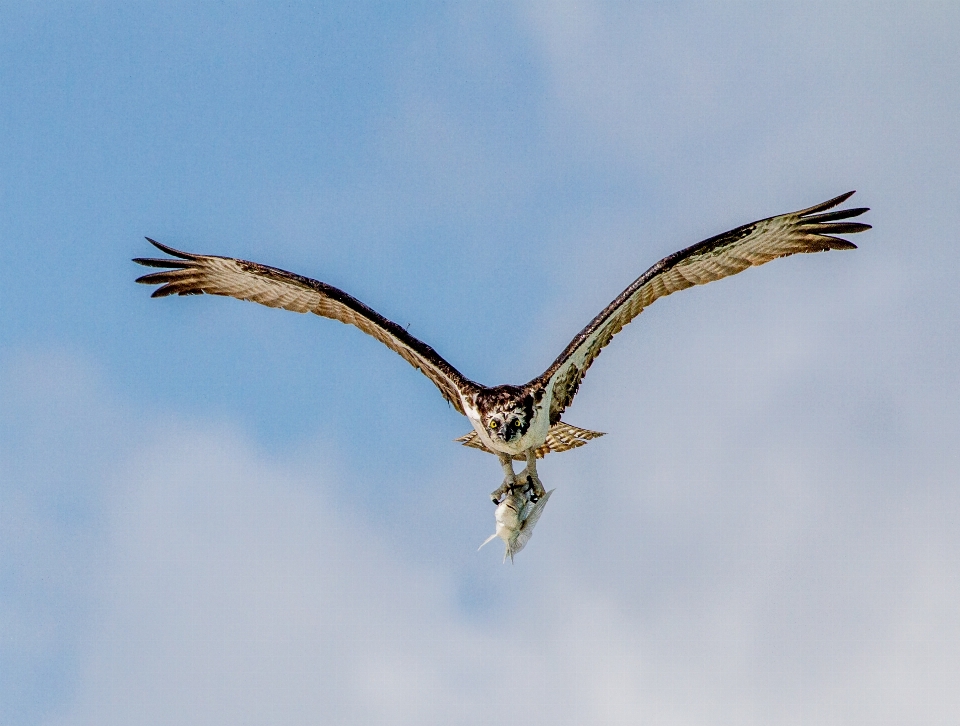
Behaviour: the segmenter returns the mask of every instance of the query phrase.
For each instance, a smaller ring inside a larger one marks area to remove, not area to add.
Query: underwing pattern
[[[850,192],[805,209],[759,220],[705,240],[666,257],[643,273],[579,332],[543,374],[522,385],[484,386],[469,379],[427,344],[349,294],[329,284],[280,269],[240,259],[180,251],[147,238],[167,258],[135,258],[136,263],[161,270],[136,279],[140,283],[157,286],[151,297],[182,296],[204,294],[226,296],[302,313],[310,313],[352,325],[383,343],[430,379],[453,408],[469,418],[473,430],[456,441],[497,456],[506,474],[503,484],[490,495],[498,506],[511,497],[520,497],[530,512],[530,531],[547,497],[537,474],[536,461],[549,453],[574,449],[603,434],[572,426],[560,420],[574,399],[590,366],[613,337],[657,299],[696,285],[705,284],[791,254],[855,249],[855,245],[839,236],[866,231],[871,225],[848,220],[863,214],[867,208],[836,209],[854,193]],[[519,476],[512,468],[515,460],[528,462]]]

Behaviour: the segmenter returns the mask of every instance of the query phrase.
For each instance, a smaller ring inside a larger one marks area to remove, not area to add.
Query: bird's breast
[[[537,409],[533,420],[527,430],[522,436],[509,441],[505,441],[483,425],[479,412],[474,408],[465,406],[465,411],[469,420],[484,446],[493,451],[513,455],[522,454],[532,448],[538,448],[544,444],[549,430],[549,418],[545,411]]]

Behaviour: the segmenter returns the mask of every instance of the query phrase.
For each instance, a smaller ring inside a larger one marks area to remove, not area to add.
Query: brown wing
[[[138,283],[162,285],[151,296],[210,294],[227,296],[302,313],[309,312],[355,326],[378,340],[426,375],[439,389],[444,398],[460,412],[464,413],[459,395],[477,390],[477,385],[467,379],[432,348],[347,293],[325,283],[275,268],[239,259],[187,253],[166,246],[148,238],[149,242],[174,258],[157,259],[137,258],[132,261],[142,265],[168,269],[137,278]]]
[[[855,245],[833,235],[857,233],[871,228],[868,224],[840,221],[861,215],[867,208],[856,208],[823,213],[847,200],[854,192],[848,193],[804,210],[760,220],[703,241],[663,259],[638,278],[578,334],[546,372],[530,384],[544,386],[551,396],[550,419],[553,424],[573,399],[586,371],[600,352],[621,329],[657,299],[695,285],[703,284],[735,274],[749,267],[794,254],[833,250],[856,249]]]
[[[545,442],[535,450],[536,458],[543,458],[548,453],[565,451],[585,445],[591,440],[606,435],[603,433],[582,429],[563,422],[557,422],[550,427]],[[476,431],[472,431],[467,434],[453,440],[461,443],[465,446],[478,449],[493,454],[497,453],[487,448],[482,441]],[[519,461],[526,461],[526,452],[514,455],[513,459]]]

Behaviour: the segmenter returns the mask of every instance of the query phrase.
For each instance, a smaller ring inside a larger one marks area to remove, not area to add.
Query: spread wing
[[[439,389],[444,398],[460,413],[464,413],[460,396],[477,390],[478,386],[465,377],[429,346],[347,293],[325,283],[275,268],[239,259],[187,253],[166,246],[148,238],[149,243],[173,257],[161,259],[139,258],[132,260],[142,265],[167,269],[139,277],[137,283],[160,285],[151,296],[210,294],[227,296],[302,313],[309,312],[355,326],[378,340],[426,375]]]
[[[749,267],[794,254],[835,250],[856,249],[855,245],[834,235],[856,233],[870,229],[870,225],[854,222],[842,221],[866,213],[866,207],[826,212],[847,200],[854,192],[848,193],[806,209],[757,221],[708,239],[664,258],[639,277],[578,334],[545,373],[531,383],[544,386],[551,396],[550,421],[555,423],[574,397],[586,371],[600,352],[620,330],[657,299],[692,286],[706,283],[736,274]]]

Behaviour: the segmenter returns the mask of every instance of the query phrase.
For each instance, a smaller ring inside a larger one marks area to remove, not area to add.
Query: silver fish
[[[553,490],[549,491],[536,502],[530,500],[530,491],[517,488],[510,491],[498,505],[495,513],[496,531],[480,545],[480,548],[498,537],[505,542],[504,563],[508,555],[512,563],[515,554],[522,550],[531,537],[534,528]]]

